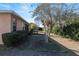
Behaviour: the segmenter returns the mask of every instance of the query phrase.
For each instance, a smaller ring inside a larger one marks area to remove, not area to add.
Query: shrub
[[[79,23],[73,23],[69,25],[63,27],[62,32],[61,32],[64,37],[70,38],[74,40],[79,40],[79,32],[78,34],[79,30]]]
[[[17,44],[26,37],[27,37],[27,34],[29,34],[24,31],[18,31],[18,32],[6,33],[2,34],[2,38],[4,43],[4,45],[9,46],[16,46],[16,44]]]
[[[53,33],[61,35],[67,38],[70,38],[74,40],[78,40],[79,42],[79,23],[77,22],[70,24],[63,27],[62,29],[56,26],[54,27],[53,32]]]
[[[74,38],[74,40],[79,41],[79,33],[77,33]]]
[[[14,42],[18,42],[17,41],[18,34],[14,33],[6,33],[2,35],[3,41],[6,46],[12,46],[16,43]]]
[[[60,28],[59,27],[55,25],[52,30],[53,33],[55,34],[59,34],[60,30]]]

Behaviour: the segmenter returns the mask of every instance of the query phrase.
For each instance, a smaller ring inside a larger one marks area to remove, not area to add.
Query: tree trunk
[[[48,28],[48,36],[50,36],[51,31],[51,27],[50,26],[52,25],[49,25]]]
[[[45,24],[44,29],[45,27],[45,42],[48,43],[48,31],[47,33],[48,28]]]

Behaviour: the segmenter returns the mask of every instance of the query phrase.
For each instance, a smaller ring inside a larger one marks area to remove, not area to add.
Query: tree
[[[52,4],[46,3],[44,4],[39,4],[37,8],[35,9],[33,13],[33,17],[37,16],[36,17],[35,20],[41,20],[42,24],[43,23],[45,29],[45,33],[48,37],[49,36],[51,31],[52,31],[52,29],[54,22],[55,16],[57,21],[58,20],[61,26],[61,4]],[[46,41],[48,40],[47,38]],[[53,18],[54,18],[54,19],[53,20]]]
[[[52,25],[49,24],[52,24],[52,20],[51,11],[50,4],[39,4],[37,8],[35,9],[33,13],[33,17],[36,16],[35,20],[41,20],[42,24],[43,23],[45,30],[46,37],[48,36],[50,32],[49,33],[48,29],[51,30],[48,28],[52,28]],[[48,37],[46,40],[46,42],[48,42]],[[48,32],[47,33],[47,31],[48,31]]]
[[[53,4],[45,3],[43,4],[38,4],[37,8],[33,11],[33,17],[35,17],[35,20],[40,20],[43,24],[45,29],[45,33],[47,36],[51,34],[50,33],[52,30],[52,28],[54,24],[58,24],[59,25],[62,30],[63,28],[63,26],[67,23],[65,22],[70,23],[71,23],[71,20],[72,22],[74,18],[75,20],[78,15],[75,13],[76,9],[74,8],[75,4],[67,4],[55,3]],[[48,40],[47,38],[46,40]],[[77,7],[77,9],[78,9],[78,8]],[[61,30],[60,29],[60,31],[61,31]],[[48,32],[47,33],[47,31],[48,31]]]
[[[29,25],[31,31],[32,30],[33,30],[38,26],[34,23],[30,23],[30,27]]]
[[[55,23],[59,25],[62,30],[63,26],[67,24],[67,23],[70,24],[71,22],[71,21],[75,20],[75,17],[76,19],[78,15],[76,14],[78,13],[75,13],[77,9],[78,11],[78,8],[75,8],[76,4],[62,4],[58,3],[60,4],[55,4],[53,9],[54,11],[53,16],[55,20]]]

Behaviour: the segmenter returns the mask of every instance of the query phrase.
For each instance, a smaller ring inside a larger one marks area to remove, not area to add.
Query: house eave
[[[19,15],[15,12],[11,10],[0,10],[0,15],[1,13],[4,14],[5,13],[14,15],[18,17],[24,22],[27,24],[30,24],[26,21]]]

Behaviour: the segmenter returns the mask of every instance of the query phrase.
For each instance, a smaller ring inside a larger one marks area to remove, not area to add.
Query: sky
[[[19,14],[21,17],[24,18],[24,20],[25,20],[30,23],[30,22],[33,22],[36,23],[34,22],[34,18],[32,18],[32,12],[37,7],[37,3],[0,3],[0,10],[12,10],[15,11],[16,13]],[[75,6],[75,8],[79,9],[79,4],[74,4],[73,6]],[[39,23],[39,26],[42,26],[41,22],[38,22]],[[70,8],[70,6],[66,8]],[[78,10],[79,13],[79,10]],[[75,5],[76,5],[76,6]],[[36,22],[37,23],[37,22]]]
[[[23,18],[25,19],[23,20],[26,20],[28,22],[34,22],[34,18],[32,18],[32,12],[30,11],[33,11],[37,6],[37,4],[29,3],[0,3],[0,10],[13,10],[14,11]]]

